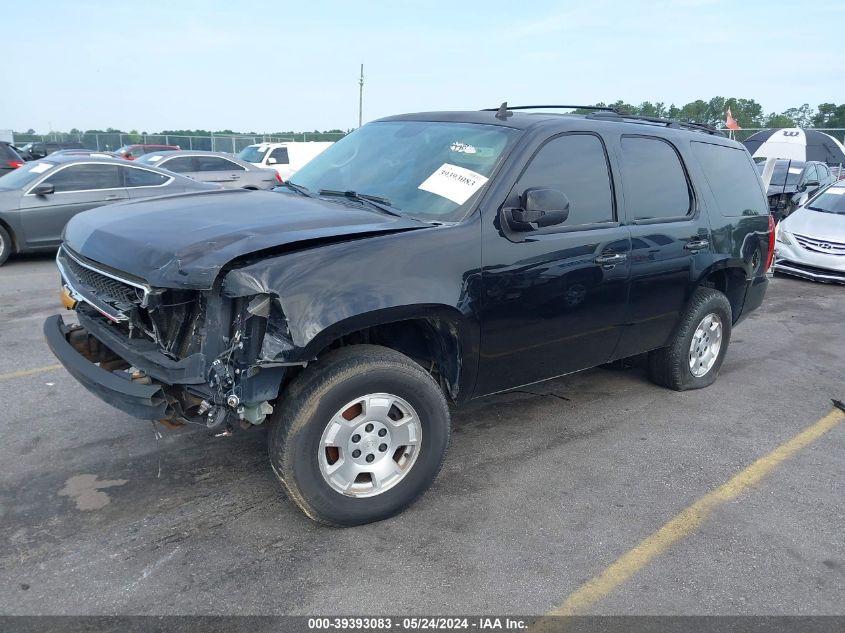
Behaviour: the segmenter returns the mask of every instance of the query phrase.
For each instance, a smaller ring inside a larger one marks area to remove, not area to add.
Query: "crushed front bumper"
[[[168,416],[168,404],[161,386],[154,384],[140,384],[121,377],[100,367],[80,353],[67,339],[72,330],[64,322],[59,314],[46,319],[44,326],[44,334],[48,345],[53,353],[72,376],[89,391],[112,406],[132,416],[149,420],[158,420]]]

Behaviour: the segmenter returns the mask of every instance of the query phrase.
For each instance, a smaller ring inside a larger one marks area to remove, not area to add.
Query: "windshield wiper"
[[[811,206],[808,206],[804,208],[806,208],[810,210],[821,212],[830,213],[834,213],[831,211]]]
[[[314,194],[309,191],[306,187],[293,183],[289,181],[285,181],[278,185],[280,187],[286,187],[301,195],[308,197],[314,197]]]
[[[360,194],[354,191],[344,191],[324,189],[319,189],[319,195],[324,196],[333,196],[342,197],[368,204],[372,207],[390,215],[399,217],[403,217],[401,213],[392,208],[388,199],[383,197],[366,194]]]

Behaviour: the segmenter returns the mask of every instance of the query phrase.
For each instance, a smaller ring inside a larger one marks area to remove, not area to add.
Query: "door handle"
[[[684,245],[684,249],[695,252],[706,249],[709,245],[709,240],[703,239],[699,239],[697,240],[690,240]]]
[[[594,258],[593,262],[604,267],[612,267],[627,261],[627,254],[623,253],[604,253]]]
[[[110,194],[112,195],[108,195],[103,199],[108,200],[118,200],[122,197],[116,194]]]
[[[230,176],[231,181],[232,180],[237,180],[241,177],[237,175],[234,175],[234,174]]]

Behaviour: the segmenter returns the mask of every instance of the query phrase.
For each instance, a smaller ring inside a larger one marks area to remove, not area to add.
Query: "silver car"
[[[281,183],[274,170],[260,168],[227,154],[216,152],[181,150],[183,151],[151,152],[139,158],[136,162],[169,170],[202,182],[209,182],[221,185],[225,188],[260,189],[269,189]]]
[[[86,210],[127,200],[187,192],[221,190],[219,186],[199,182],[164,170],[119,159],[84,156],[50,156],[45,159],[28,163],[0,178],[0,265],[13,253],[55,249],[61,242],[61,237],[65,224],[76,214]]]
[[[776,243],[774,271],[818,281],[845,283],[845,182],[840,181],[826,188],[778,224],[776,232]]]

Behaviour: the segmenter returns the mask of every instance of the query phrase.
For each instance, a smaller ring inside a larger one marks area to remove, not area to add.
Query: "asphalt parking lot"
[[[0,524],[0,608],[4,614],[542,614],[560,605],[576,590],[700,498],[831,412],[831,398],[845,399],[845,288],[783,278],[773,279],[765,305],[737,329],[717,384],[705,390],[677,394],[649,384],[641,367],[592,370],[516,392],[487,398],[453,414],[454,435],[445,467],[434,486],[412,509],[389,521],[342,531],[314,525],[285,499],[269,468],[263,429],[215,440],[202,429],[165,430],[157,440],[151,423],[139,422],[103,404],[57,367],[40,334],[43,318],[58,311],[58,278],[51,256],[16,258],[0,269]],[[721,505],[587,608],[586,612],[608,614],[840,614],[845,612],[845,426],[842,422],[776,466],[766,477]]]

